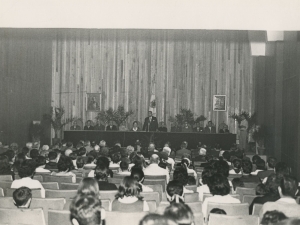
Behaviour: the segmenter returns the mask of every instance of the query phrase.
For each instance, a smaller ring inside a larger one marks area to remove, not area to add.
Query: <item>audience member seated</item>
[[[30,207],[31,199],[32,201],[32,196],[31,189],[29,189],[29,188],[24,186],[17,189],[13,192],[13,199],[14,205],[18,208],[25,208],[25,209]]]
[[[132,166],[131,164],[131,171],[134,168],[139,168],[143,170],[143,172],[146,167],[146,163],[144,158],[143,155],[138,155],[138,154],[134,152],[133,154],[132,152],[131,161],[134,165]]]
[[[32,189],[41,189],[41,194],[42,198],[45,198],[45,190],[39,180],[33,180],[32,177],[34,174],[36,168],[36,164],[33,159],[28,159],[24,161],[18,168],[19,175],[21,179],[15,180],[12,182],[11,187],[12,188],[16,189],[24,186],[29,188]]]
[[[181,183],[184,187],[184,193],[193,193],[193,191],[191,190],[186,189],[185,186],[187,186],[188,182],[188,173],[186,169],[182,167],[179,167],[175,169],[173,176],[173,180],[177,180],[177,181],[181,182]]]
[[[77,152],[77,156],[80,157],[86,157],[87,151],[85,147],[80,147]]]
[[[200,146],[198,147],[200,147],[199,151],[199,155],[204,156],[207,154],[207,149],[206,151],[207,146],[204,144]]]
[[[241,170],[242,166],[242,161],[239,159],[237,158],[232,161],[233,169],[232,168],[229,172],[229,174],[242,174],[242,168]]]
[[[100,199],[99,185],[98,184],[97,180],[93,178],[87,177],[85,177],[79,184],[77,191],[78,194],[93,195]]]
[[[286,176],[290,175],[290,167],[287,167],[289,166],[285,163],[283,162],[280,162],[276,163],[276,164],[274,173],[275,172],[279,177],[283,177],[285,174]],[[262,182],[262,183],[266,183],[267,179],[267,176]]]
[[[267,161],[267,170],[261,171],[257,173],[257,176],[262,180],[270,175],[275,173],[275,167],[277,160],[275,157],[269,157]]]
[[[275,174],[273,174],[269,176],[265,185],[266,194],[265,195],[260,197],[256,197],[251,204],[249,208],[249,213],[252,214],[254,204],[263,204],[267,202],[273,202],[277,201],[280,197],[278,190],[278,188],[280,184],[280,178]]]
[[[222,154],[223,160],[226,161],[229,166],[231,166],[231,164],[230,159],[231,155],[229,151],[224,151]]]
[[[72,202],[70,206],[70,219],[72,224],[75,225],[105,225],[105,211],[102,207],[101,201],[99,198],[95,198],[94,195],[77,195]]]
[[[212,121],[208,121],[207,125],[204,129],[204,132],[207,133],[216,133],[216,128],[213,124]]]
[[[283,213],[276,210],[272,210],[274,211],[268,211],[264,214],[260,224],[263,225],[268,225],[277,224],[277,223],[286,219],[288,219],[288,217]]]
[[[76,160],[77,170],[75,171],[83,173],[85,171],[83,167],[84,167],[85,163],[85,161],[83,157],[78,157]]]
[[[108,168],[104,165],[98,165],[95,170],[95,178],[98,182],[99,188],[101,191],[106,190],[117,190],[117,186],[114,184],[108,182],[108,177],[109,173]]]
[[[213,196],[214,197],[207,197],[204,201],[202,205],[202,212],[205,219],[207,216],[207,210],[208,204],[209,202],[222,203],[240,203],[240,200],[233,197],[229,195],[230,191],[230,186],[227,178],[224,176],[220,174],[214,174],[211,178],[209,183],[208,184],[210,191]]]
[[[67,157],[61,157],[58,162],[57,166],[58,168],[58,172],[52,172],[51,175],[56,176],[71,176],[72,178],[72,183],[76,183],[76,174],[75,174],[70,171],[74,169],[73,164],[71,159]]]
[[[166,125],[162,120],[159,124],[158,131],[161,132],[168,132]]]
[[[168,183],[166,189],[166,194],[167,200],[171,203],[184,203],[184,188],[181,182],[177,180],[173,180]]]
[[[86,153],[88,153],[93,150],[93,146],[92,148],[91,143],[89,140],[87,140],[84,142],[84,146],[86,150]]]
[[[0,158],[0,175],[11,175],[12,177],[13,179],[14,177],[14,173],[11,169],[11,165],[9,163],[8,157],[4,155],[1,155]]]
[[[210,179],[215,172],[215,170],[210,166],[206,166],[208,167],[205,167],[202,173],[202,179],[199,180],[199,184],[202,186],[197,187],[197,191],[199,194],[199,200],[202,201],[203,201],[203,194],[206,193],[210,193],[210,189],[209,189],[208,185],[207,185]]]
[[[171,204],[165,209],[164,214],[166,217],[174,219],[178,224],[194,224],[194,216],[192,211],[190,207],[187,205],[183,203],[174,203],[172,204]]]
[[[183,158],[181,157],[185,154],[188,154],[189,156],[191,155],[191,151],[187,149],[188,145],[188,144],[185,140],[183,143],[182,141],[181,148],[181,149],[176,151],[176,158]]]
[[[139,225],[178,225],[172,218],[168,218],[162,215],[156,214],[147,214],[139,223]]]
[[[222,209],[217,208],[213,208],[209,213],[208,218],[207,216],[207,221],[209,221],[209,218],[210,214],[214,214],[227,215],[227,213]]]
[[[243,175],[242,176],[240,179],[245,183],[260,183],[260,178],[259,180],[258,176],[251,175],[252,169],[252,163],[249,161],[243,161],[242,164]]]
[[[240,178],[235,178],[231,180],[232,184],[232,193],[235,194],[236,192],[236,188],[239,187],[244,187],[245,186],[243,182]]]
[[[204,128],[202,127],[201,126],[199,122],[198,121],[195,125],[194,130],[193,128],[193,132],[202,133],[204,133]]]
[[[36,159],[39,155],[39,150],[37,149],[32,149],[30,152],[30,158],[34,160],[36,160]]]
[[[129,165],[126,161],[122,161],[120,164],[120,168],[118,174],[126,175],[130,175],[131,174],[129,170]]]
[[[14,164],[13,164],[12,168],[13,172],[13,176],[16,174],[18,174],[18,168],[26,159],[25,155],[23,154],[25,153],[18,153],[15,158]],[[13,178],[14,181],[14,177]]]
[[[77,153],[73,152],[69,155],[69,157],[72,161],[73,165],[73,167],[76,171],[77,170],[77,166],[76,162],[77,158]]]
[[[143,200],[143,198],[140,194],[141,191],[140,184],[132,177],[128,177],[130,176],[124,178],[120,185],[118,189],[118,194],[117,192],[116,198],[112,203],[112,211],[130,212],[149,211],[149,207],[147,202]]]
[[[280,179],[280,184],[278,188],[279,196],[280,194],[280,199],[274,202],[266,202],[263,206],[259,214],[261,219],[267,210],[268,211],[277,210],[284,213],[286,216],[291,217],[298,217],[300,214],[300,205],[296,203],[295,197],[298,191],[298,184],[297,179],[289,176],[283,176],[281,180]]]
[[[27,146],[28,143],[27,142],[26,147],[23,147],[22,149],[22,153],[25,155],[26,159],[30,159],[30,157],[29,153],[32,147],[32,143],[31,142],[31,146],[30,150]]]
[[[174,168],[175,163],[174,159],[173,159],[169,157],[171,153],[171,148],[166,146],[166,147],[163,148],[162,152],[163,152],[167,153],[168,159],[166,161],[170,166],[169,172],[170,170],[171,172]]]
[[[87,160],[85,166],[84,164],[84,169],[86,169],[95,168],[96,166],[95,162],[95,158],[91,152],[90,152],[87,157]]]
[[[150,164],[146,169],[145,167],[144,174],[147,175],[157,175],[155,176],[162,175],[166,175],[166,181],[168,184],[169,180],[169,174],[167,170],[160,167],[158,165],[160,161],[159,156],[157,154],[153,154],[150,159]]]
[[[136,181],[138,181],[141,186],[142,190],[140,191],[145,192],[153,192],[153,189],[147,186],[143,185],[144,179],[144,173],[142,169],[139,168],[135,168],[131,170],[131,175],[129,176],[133,177]]]
[[[251,171],[251,175],[257,175],[257,173],[264,171],[265,171],[266,167],[265,166],[265,161],[262,159],[258,159],[256,162],[256,170],[252,172]]]
[[[184,169],[185,167],[189,175],[191,172],[195,178],[196,180],[197,178],[197,174],[194,169],[190,169],[189,167],[191,166],[191,162],[189,158],[183,158],[181,162],[181,165],[184,166]]]
[[[113,173],[112,170],[109,169],[109,166],[110,162],[108,158],[106,157],[100,156],[102,157],[98,157],[96,161],[96,167],[98,167],[102,168],[104,165],[107,171],[108,171],[107,174],[108,172],[108,177],[113,177]],[[88,177],[95,177],[95,170],[91,170],[88,175]]]
[[[50,173],[50,170],[45,169],[46,163],[46,158],[42,156],[38,156],[35,161],[36,161],[36,168],[35,172],[38,173]]]

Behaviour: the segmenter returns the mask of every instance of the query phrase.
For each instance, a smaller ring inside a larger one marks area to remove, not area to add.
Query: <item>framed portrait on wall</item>
[[[89,111],[100,111],[101,101],[101,93],[87,93],[86,100],[86,110]]]
[[[226,95],[214,95],[213,100],[213,111],[226,111]]]

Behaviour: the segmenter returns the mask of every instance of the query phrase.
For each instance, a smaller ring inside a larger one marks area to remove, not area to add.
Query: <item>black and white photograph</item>
[[[213,98],[213,111],[226,111],[226,95],[214,95]]]

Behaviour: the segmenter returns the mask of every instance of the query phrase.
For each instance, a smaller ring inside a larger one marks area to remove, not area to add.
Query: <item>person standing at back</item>
[[[158,122],[156,117],[152,116],[152,111],[149,111],[148,113],[148,117],[146,117],[144,122],[143,129],[145,131],[153,132],[157,131],[158,127]]]

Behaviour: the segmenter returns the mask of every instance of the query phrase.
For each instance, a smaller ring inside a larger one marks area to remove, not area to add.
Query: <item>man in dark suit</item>
[[[146,117],[144,122],[143,129],[145,131],[157,131],[158,127],[158,122],[156,117],[152,116],[152,111],[149,111],[148,113],[148,117]]]
[[[81,130],[81,128],[78,124],[77,126],[77,121],[74,121],[72,126],[71,126],[70,130]]]
[[[113,121],[109,121],[109,125],[107,126],[106,127],[106,131],[117,131],[118,130],[116,126],[114,124],[113,126]]]
[[[105,130],[105,126],[101,124],[99,120],[97,120],[97,123],[95,127],[94,125],[94,130],[99,130],[104,131]]]
[[[208,121],[207,127],[206,125],[204,132],[205,130],[205,133],[216,133],[216,128],[217,127],[213,126],[212,121]]]
[[[193,132],[202,133],[204,132],[204,128],[200,126],[200,123],[196,123],[196,126],[193,130]]]
[[[84,126],[84,130],[94,130],[94,127],[90,124],[92,123],[91,120],[88,120],[86,124],[86,126]]]

